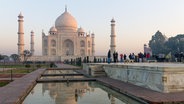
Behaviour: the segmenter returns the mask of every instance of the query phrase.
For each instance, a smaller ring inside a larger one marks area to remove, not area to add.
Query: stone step
[[[83,76],[83,74],[43,74],[40,76]]]

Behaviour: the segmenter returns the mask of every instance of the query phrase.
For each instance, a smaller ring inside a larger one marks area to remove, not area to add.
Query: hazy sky
[[[54,25],[57,17],[61,15],[64,11],[65,5],[67,5],[69,11],[76,19],[78,23],[78,27],[83,27],[87,33],[90,31],[95,33],[95,43],[96,55],[106,55],[110,45],[110,20],[114,17],[116,24],[116,31],[117,49],[119,53],[125,53],[129,54],[131,52],[137,53],[143,50],[143,44],[148,42],[158,29],[159,30],[168,37],[175,36],[176,34],[180,34],[184,33],[184,0],[0,0],[0,54],[8,54],[17,53],[17,45],[18,37],[17,33],[18,27],[18,13],[22,12],[24,19],[25,46],[25,49],[30,49],[30,33],[32,29],[35,33],[35,50],[37,55],[41,55],[41,46],[42,48],[41,39],[41,33],[43,28],[45,33],[48,33],[50,27]]]

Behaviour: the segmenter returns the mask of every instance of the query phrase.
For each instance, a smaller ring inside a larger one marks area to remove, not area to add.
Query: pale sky
[[[168,37],[175,36],[178,34],[184,34],[184,0],[0,0],[0,54],[5,54],[9,55],[13,53],[17,53],[17,49],[18,37],[17,33],[18,31],[18,15],[21,11],[25,19],[24,20],[25,49],[30,49],[30,33],[32,29],[35,33],[35,51],[36,55],[41,55],[41,46],[42,48],[41,39],[41,33],[43,28],[45,33],[48,33],[50,27],[54,25],[57,17],[61,15],[64,11],[66,5],[67,5],[68,11],[74,16],[78,23],[78,27],[83,27],[86,32],[95,32],[95,45],[96,55],[106,55],[110,47],[110,21],[113,17],[116,22],[116,34],[117,46],[116,48],[119,53],[124,53],[128,54],[134,52],[134,53],[143,52],[143,44],[147,44],[151,38],[151,36],[155,34],[157,30],[159,30]]]

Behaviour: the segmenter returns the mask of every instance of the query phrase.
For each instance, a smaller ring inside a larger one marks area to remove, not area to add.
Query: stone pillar
[[[35,32],[31,31],[31,38],[30,47],[30,51],[33,57],[34,54],[34,50],[35,52],[34,47],[34,33]]]
[[[22,14],[20,13],[18,17],[18,45],[17,43],[18,47],[18,55],[22,57],[24,53],[24,35],[23,22],[24,22]]]
[[[96,34],[92,33],[92,56],[95,56],[95,45],[94,38],[95,38],[94,35]]]
[[[115,37],[116,39],[115,26],[115,20],[113,18],[111,21],[111,36],[110,34],[111,40],[110,49],[112,55],[116,50],[116,41]]]

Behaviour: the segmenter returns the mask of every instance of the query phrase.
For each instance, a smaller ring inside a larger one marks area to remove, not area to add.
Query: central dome
[[[65,7],[65,12],[58,17],[55,22],[55,27],[58,29],[68,29],[77,30],[77,22],[73,16],[68,12],[67,13],[67,9]]]

